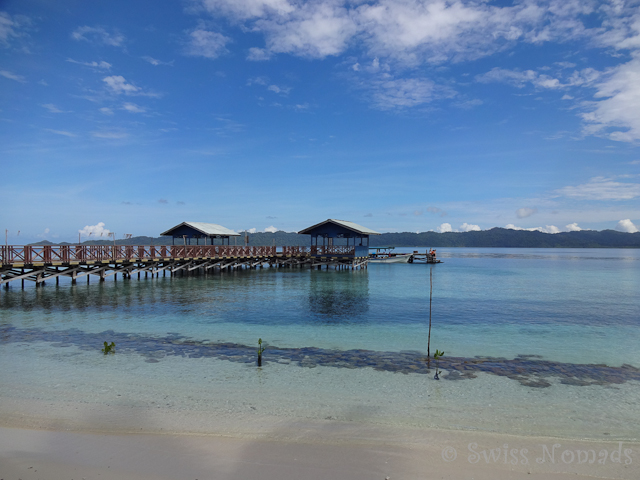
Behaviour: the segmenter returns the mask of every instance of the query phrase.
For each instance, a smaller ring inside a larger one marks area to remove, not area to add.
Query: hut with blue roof
[[[339,220],[335,219],[327,219],[327,220],[307,228],[298,232],[300,234],[306,234],[311,236],[311,245],[312,251],[315,251],[317,256],[344,256],[346,255],[357,258],[364,258],[369,256],[369,235],[379,235],[380,233],[350,221]]]
[[[172,236],[174,246],[176,238],[180,239],[180,244],[184,242],[185,245],[191,245],[194,238],[197,246],[202,238],[204,245],[212,245],[216,244],[216,239],[219,239],[219,245],[225,245],[225,239],[228,246],[230,237],[236,237],[241,235],[234,231],[220,225],[211,223],[195,222],[183,222],[160,234],[162,236]]]

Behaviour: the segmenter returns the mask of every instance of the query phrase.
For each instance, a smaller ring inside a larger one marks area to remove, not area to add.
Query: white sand
[[[528,479],[599,478],[632,479],[640,478],[637,455],[639,445],[622,445],[633,450],[631,465],[625,465],[626,456],[622,455],[622,463],[590,464],[564,463],[570,459],[569,453],[562,457],[561,452],[571,452],[608,449],[609,453],[618,450],[618,444],[570,442],[549,439],[499,436],[464,432],[433,431],[408,434],[413,442],[400,441],[399,431],[391,432],[387,440],[384,433],[366,429],[351,431],[355,436],[346,443],[331,441],[335,430],[338,439],[344,440],[342,426],[328,423],[324,425],[289,425],[301,437],[297,442],[211,435],[120,435],[0,428],[0,477],[4,480],[61,479],[243,479],[279,480],[288,479],[399,479]],[[508,442],[509,448],[528,449],[528,454],[518,456],[519,460],[528,459],[529,465],[505,463],[502,457],[488,463],[482,457],[482,450],[504,447],[504,442]],[[555,464],[547,457],[545,463],[537,463],[535,458],[541,458],[543,444],[552,450],[554,443],[561,444],[555,450]],[[477,442],[480,458],[477,463],[469,462],[469,442]],[[443,450],[453,448],[459,453],[453,461],[443,460]],[[304,431],[312,431],[313,441],[306,441]]]

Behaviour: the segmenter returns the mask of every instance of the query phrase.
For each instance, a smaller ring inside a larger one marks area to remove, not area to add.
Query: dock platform
[[[351,246],[285,246],[281,247],[271,246],[190,245],[180,246],[85,245],[6,246],[0,246],[0,284],[8,288],[9,282],[21,280],[24,287],[24,280],[33,281],[38,287],[48,280],[56,279],[57,284],[60,277],[70,277],[73,284],[82,277],[98,276],[102,282],[109,276],[121,274],[123,278],[131,278],[133,274],[157,275],[162,274],[180,275],[246,268],[262,268],[266,266],[278,268],[317,268],[354,269],[367,267],[368,257],[362,255],[358,248]]]

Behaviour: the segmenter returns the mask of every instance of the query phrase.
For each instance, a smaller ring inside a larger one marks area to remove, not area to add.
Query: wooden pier
[[[94,275],[103,281],[109,276],[121,274],[123,278],[130,278],[134,275],[167,275],[181,275],[247,268],[261,268],[265,266],[277,268],[324,268],[347,269],[366,268],[368,261],[361,248],[353,246],[285,246],[281,247],[271,246],[190,245],[178,246],[85,245],[11,246],[0,246],[0,284],[8,288],[11,281],[21,280],[23,288],[25,280],[34,281],[37,287],[54,278],[58,284],[60,277],[69,277],[74,284],[79,278]]]

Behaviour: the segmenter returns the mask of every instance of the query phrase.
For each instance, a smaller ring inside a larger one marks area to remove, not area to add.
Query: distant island
[[[417,247],[480,247],[503,248],[640,248],[640,232],[626,233],[613,230],[585,230],[574,232],[564,232],[555,234],[500,228],[494,228],[482,231],[437,233],[433,232],[411,233],[412,232],[386,233],[370,237],[370,246]],[[310,246],[309,236],[281,231],[273,233],[249,233],[249,245],[254,246],[286,245],[291,246]],[[171,237],[154,237],[140,236],[127,239],[117,239],[116,244],[121,245],[172,245]],[[86,245],[101,245],[114,244],[109,240],[90,240],[82,243]],[[235,237],[238,245],[244,245],[244,237]],[[40,245],[53,244],[48,241],[43,241],[31,245]]]

